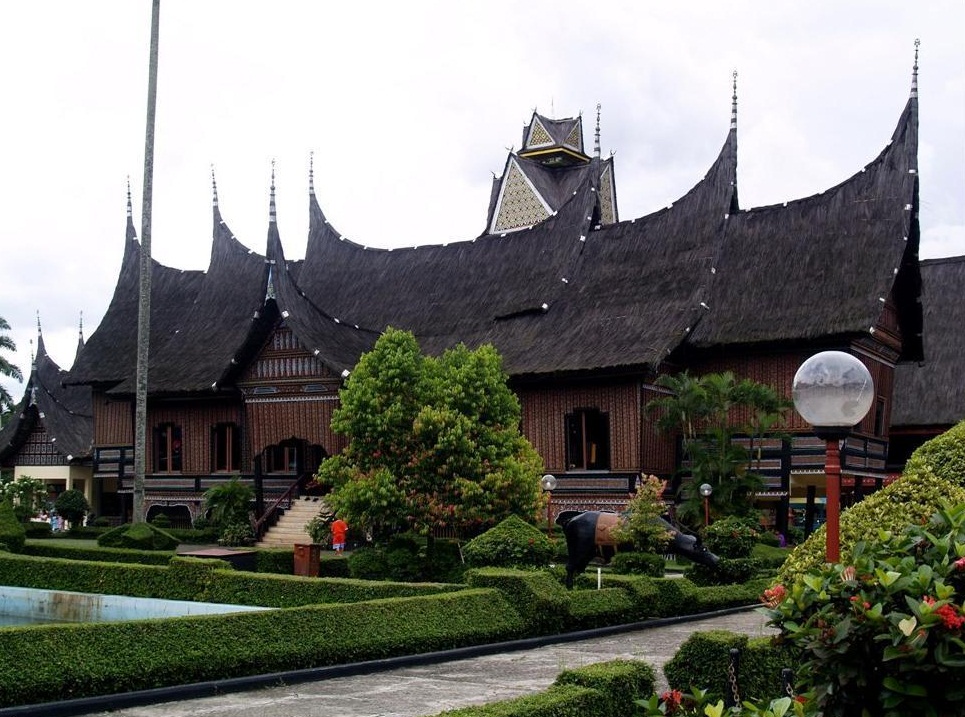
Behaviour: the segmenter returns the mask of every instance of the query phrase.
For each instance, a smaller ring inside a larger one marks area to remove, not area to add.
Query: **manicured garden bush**
[[[41,538],[50,538],[52,534],[52,527],[50,523],[45,521],[29,521],[22,524],[24,528],[26,538],[30,539]]]
[[[914,473],[930,469],[935,475],[960,487],[965,488],[965,421],[962,421],[942,434],[928,441],[918,448],[914,452],[907,462],[904,473]]]
[[[713,567],[696,564],[692,564],[685,569],[684,574],[690,581],[699,586],[742,584],[751,579],[761,571],[762,565],[754,558],[721,558],[718,564]]]
[[[489,530],[468,542],[463,548],[463,555],[467,563],[473,567],[498,567],[511,568],[544,567],[550,563],[556,552],[555,547],[542,531],[527,523],[517,516],[510,516]]]
[[[799,690],[804,691],[824,717],[844,717],[863,713],[893,717],[961,715],[965,699],[965,607],[965,501],[940,508],[926,526],[911,524],[902,532],[879,531],[856,543],[846,560],[797,577],[792,583],[776,585],[765,594],[770,608],[771,623],[781,629],[783,638],[803,655],[796,674]]]
[[[749,557],[759,538],[759,531],[746,520],[735,516],[729,516],[715,521],[701,531],[703,535],[703,543],[710,551],[723,558],[744,558]]]
[[[498,591],[481,589],[426,596],[235,614],[96,624],[53,625],[38,629],[0,629],[0,707],[112,693],[118,689],[137,690],[236,676],[376,659],[504,640],[517,636],[525,625]]]
[[[119,526],[99,536],[96,543],[103,547],[130,548],[144,550],[174,550],[179,543],[175,537],[166,531],[148,523],[133,523]]]
[[[551,634],[563,631],[569,608],[569,600],[566,589],[547,572],[491,568],[469,569],[466,573],[466,583],[472,587],[496,588],[502,592],[525,622],[529,634]]]
[[[840,519],[840,560],[847,563],[857,542],[876,535],[879,529],[900,532],[909,524],[924,524],[945,500],[955,503],[965,502],[965,488],[938,476],[930,466],[917,461],[914,467],[909,460],[909,466],[898,480],[842,512]],[[822,525],[806,541],[791,552],[778,574],[779,580],[784,583],[791,583],[795,576],[819,569],[825,562],[826,526]]]
[[[439,713],[438,717],[582,717],[595,714],[601,698],[599,691],[570,685],[557,687],[553,686],[541,693],[526,695],[511,699],[456,709]]]
[[[72,544],[64,544],[58,540],[31,540],[26,543],[22,552],[26,555],[74,560],[145,564],[156,565],[166,565],[174,554],[172,551],[157,551],[101,547],[92,542],[89,547]]]
[[[14,552],[21,552],[25,543],[26,535],[23,524],[18,520],[11,504],[8,500],[0,500],[0,544],[7,550]]]
[[[610,567],[613,572],[619,574],[635,574],[653,577],[663,577],[665,570],[665,561],[663,556],[651,553],[631,552],[617,552],[610,562]]]
[[[566,629],[573,630],[594,628],[633,622],[638,614],[631,595],[624,589],[617,587],[609,587],[596,590],[576,590],[569,593],[568,619],[566,623]]]

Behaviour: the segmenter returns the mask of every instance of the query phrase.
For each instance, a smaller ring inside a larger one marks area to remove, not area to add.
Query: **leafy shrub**
[[[868,713],[888,717],[960,714],[965,700],[965,608],[965,502],[939,509],[927,526],[911,525],[901,534],[879,530],[877,541],[858,541],[846,561],[799,576],[787,586],[780,583],[765,593],[772,625],[781,628],[783,638],[802,653],[796,678],[826,717],[835,717]]]
[[[940,477],[928,467],[920,465],[907,467],[901,478],[841,513],[840,521],[840,558],[843,563],[849,562],[855,543],[877,534],[879,529],[899,533],[909,524],[923,524],[946,499],[953,503],[965,502],[965,489]],[[789,554],[778,574],[779,580],[786,584],[793,581],[794,576],[819,569],[825,562],[826,525],[822,526]]]
[[[543,532],[514,515],[507,518],[489,530],[468,542],[463,549],[463,554],[468,564],[473,567],[499,567],[514,568],[547,566],[556,551],[552,544]]]
[[[171,524],[171,520],[166,514],[162,513],[158,513],[150,520],[151,524],[164,529],[170,528]]]
[[[350,576],[357,579],[381,580],[385,578],[387,571],[387,565],[383,551],[373,546],[365,546],[352,552],[347,559]]]
[[[683,642],[674,655],[663,667],[670,689],[685,691],[695,685],[707,691],[709,698],[720,698],[726,695],[730,686],[728,681],[729,653],[731,649],[744,650],[750,638],[746,635],[722,630],[711,630],[694,633]]]
[[[942,434],[928,441],[915,450],[907,462],[904,473],[915,472],[929,470],[939,477],[965,489],[965,421],[961,421]]]
[[[252,528],[249,522],[231,522],[224,524],[220,531],[220,535],[217,542],[221,545],[228,547],[249,546],[254,544],[255,540],[255,536]]]
[[[52,527],[49,522],[29,521],[22,524],[25,532],[25,537],[33,539],[38,538],[40,539],[52,537]]]
[[[57,513],[70,523],[71,527],[80,526],[86,514],[91,508],[83,492],[75,489],[70,489],[62,492],[56,499],[54,506]]]
[[[174,550],[180,542],[169,533],[148,523],[133,523],[119,526],[100,535],[97,540],[98,545],[104,547],[130,548],[144,550]]]
[[[0,500],[0,543],[5,544],[7,550],[14,552],[21,552],[24,546],[26,537],[24,526],[17,518],[13,508],[9,500]]]
[[[102,547],[96,544],[89,546],[79,546],[75,544],[57,539],[46,541],[29,543],[24,546],[23,554],[33,556],[100,562],[133,563],[156,565],[166,565],[171,559],[173,552],[135,549]]]
[[[639,552],[617,552],[610,562],[610,567],[613,572],[619,574],[636,574],[654,577],[663,577],[665,570],[665,560],[661,555]]]
[[[723,558],[746,558],[750,555],[759,537],[759,532],[745,520],[732,516],[718,520],[703,529],[703,542],[710,551]]]
[[[94,527],[105,528],[109,528],[111,523],[109,519],[103,516],[99,516],[93,520],[92,525]]]
[[[696,564],[691,565],[684,571],[684,575],[694,584],[698,586],[724,585],[745,583],[755,576],[761,568],[760,562],[752,558],[721,558],[717,566],[712,567]]]
[[[561,672],[554,682],[554,686],[572,685],[594,689],[600,694],[600,698],[591,713],[603,717],[620,717],[633,713],[635,699],[639,694],[649,692],[654,688],[656,676],[653,667],[642,661],[621,659],[586,666]],[[576,714],[590,714],[590,712],[580,712]]]
[[[502,593],[523,619],[532,634],[552,634],[560,632],[564,626],[569,604],[569,597],[564,587],[547,572],[527,570],[517,570],[493,568],[479,568],[466,571],[466,583],[472,587],[496,588]]]

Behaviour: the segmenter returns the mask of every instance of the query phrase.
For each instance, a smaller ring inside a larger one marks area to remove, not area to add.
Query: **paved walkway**
[[[658,690],[667,689],[660,667],[675,654],[680,644],[693,632],[721,629],[757,637],[772,633],[759,611],[749,610],[704,620],[676,623],[578,641],[553,644],[535,648],[432,664],[403,667],[354,676],[339,677],[214,696],[92,713],[101,717],[421,717],[472,704],[491,702],[546,690],[561,670],[621,658],[647,660],[658,672]]]

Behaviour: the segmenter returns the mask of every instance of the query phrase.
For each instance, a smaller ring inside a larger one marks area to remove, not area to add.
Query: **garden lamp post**
[[[826,441],[826,562],[837,563],[840,559],[839,529],[841,464],[840,459],[840,443],[867,414],[874,400],[874,385],[869,371],[861,361],[852,355],[841,351],[825,351],[810,357],[799,368],[793,380],[792,395],[796,411],[813,427],[815,435]]]
[[[703,498],[705,518],[705,527],[709,525],[709,499],[713,492],[713,487],[708,483],[702,483],[699,488],[699,493]]]
[[[547,495],[547,516],[548,536],[552,538],[552,521],[551,510],[552,492],[557,486],[557,479],[551,474],[546,474],[541,479],[541,487]]]

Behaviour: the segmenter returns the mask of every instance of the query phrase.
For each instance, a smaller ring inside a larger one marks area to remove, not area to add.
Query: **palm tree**
[[[0,385],[0,426],[4,422],[3,420],[16,404],[7,389]],[[0,315],[0,350],[16,351],[16,345],[6,332],[11,328],[8,322]],[[7,360],[4,356],[0,353],[0,375],[15,379],[22,382],[23,378],[21,370]]]

